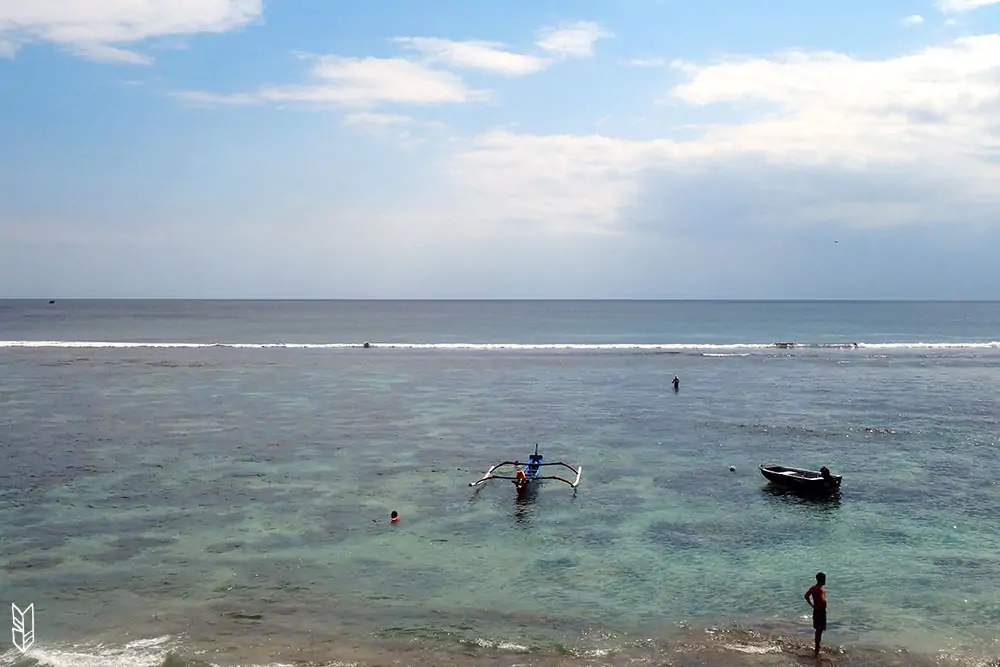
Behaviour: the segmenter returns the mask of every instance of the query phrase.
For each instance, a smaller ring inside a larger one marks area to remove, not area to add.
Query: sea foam
[[[904,350],[1000,349],[1000,341],[975,342],[909,342],[796,343],[788,342],[766,343],[638,343],[586,343],[564,342],[534,343],[428,342],[372,342],[366,343],[346,342],[304,343],[274,342],[223,342],[201,343],[193,342],[87,341],[0,340],[0,348],[106,348],[129,349],[138,348],[161,349],[196,349],[219,348],[248,349],[294,349],[321,350],[355,349],[454,350],[474,350],[483,351],[506,350],[555,350],[600,351],[632,350],[649,351],[707,351],[721,355],[727,352],[751,350],[839,349]]]

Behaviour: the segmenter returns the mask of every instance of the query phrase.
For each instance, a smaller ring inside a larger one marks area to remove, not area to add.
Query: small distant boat
[[[543,480],[551,479],[563,482],[576,489],[579,484],[582,474],[582,465],[575,468],[563,462],[556,462],[544,463],[542,455],[538,453],[538,445],[536,444],[534,454],[529,455],[529,460],[526,465],[518,461],[504,461],[493,466],[486,472],[482,478],[474,482],[470,482],[468,486],[477,486],[483,484],[491,479],[510,479],[515,486],[519,497],[525,493]],[[576,474],[573,482],[557,475],[541,475],[541,466],[563,466]],[[500,475],[494,474],[497,470],[507,466],[514,467],[514,475]]]
[[[842,482],[842,475],[832,475],[825,466],[818,471],[775,465],[759,465],[761,474],[774,485],[795,491],[820,494],[830,494],[839,490]]]

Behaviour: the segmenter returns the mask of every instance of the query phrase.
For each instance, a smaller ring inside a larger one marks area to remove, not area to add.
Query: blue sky
[[[712,0],[354,2],[347,0],[0,0],[0,297],[451,298],[996,298],[1000,275],[993,253],[1000,236],[1000,0],[743,2]]]

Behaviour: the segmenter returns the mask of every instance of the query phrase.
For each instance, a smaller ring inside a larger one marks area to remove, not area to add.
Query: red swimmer
[[[400,520],[400,518],[397,511],[393,510],[390,515],[390,523],[398,523]]]

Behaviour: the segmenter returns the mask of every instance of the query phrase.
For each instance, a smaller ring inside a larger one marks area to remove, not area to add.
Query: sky
[[[819,298],[992,299],[1000,294],[1000,26],[1000,0],[607,0],[0,0],[0,298]]]

